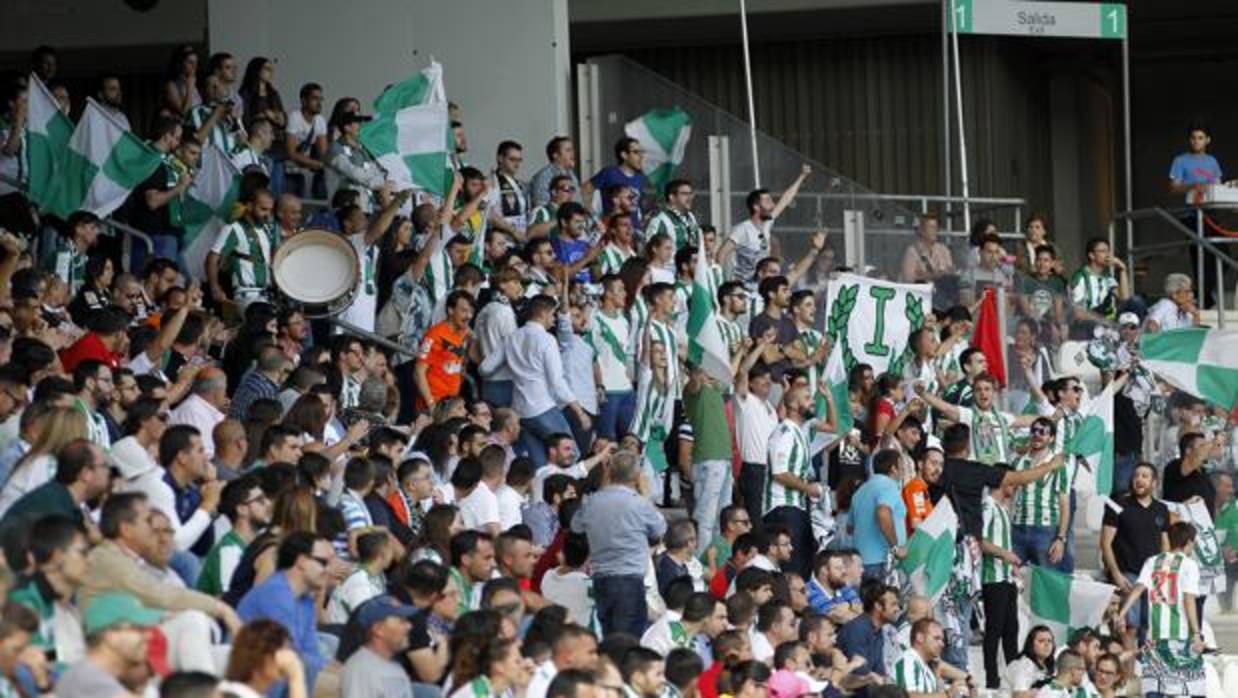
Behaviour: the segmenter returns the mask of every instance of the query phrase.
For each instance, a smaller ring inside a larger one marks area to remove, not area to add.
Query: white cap
[[[1130,325],[1139,326],[1141,322],[1137,314],[1129,311],[1119,315],[1118,322],[1119,326],[1125,326]]]

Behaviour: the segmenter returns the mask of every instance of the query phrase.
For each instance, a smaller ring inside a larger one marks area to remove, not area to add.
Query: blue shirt
[[[814,611],[824,615],[829,613],[834,607],[851,603],[860,603],[860,598],[853,587],[846,585],[835,592],[831,592],[825,588],[813,576],[807,584],[807,599],[810,606]]]
[[[255,367],[246,372],[243,376],[232,398],[228,416],[239,421],[245,421],[250,404],[259,399],[278,399],[279,386]]]
[[[1222,171],[1217,160],[1211,154],[1196,154],[1187,152],[1174,157],[1169,174],[1171,180],[1188,185],[1204,183],[1209,184],[1221,182]]]
[[[557,260],[566,266],[573,264],[587,255],[591,247],[590,242],[584,238],[572,239],[563,235],[553,236],[551,243]],[[576,273],[573,279],[587,283],[591,281],[591,273],[587,267]]]
[[[289,632],[292,644],[305,666],[308,687],[312,690],[315,678],[326,662],[318,647],[314,594],[308,593],[296,598],[289,584],[286,572],[281,571],[271,575],[268,579],[252,588],[241,600],[236,609],[239,616],[246,623],[259,618],[266,618],[278,622]]]
[[[874,626],[870,617],[867,613],[859,616],[844,624],[838,632],[838,646],[849,659],[859,656],[866,660],[866,664],[857,674],[872,672],[884,675],[884,636],[880,629]]]
[[[543,501],[523,505],[521,509],[523,523],[531,529],[534,545],[542,547],[549,546],[557,533],[559,528],[558,516],[551,506]]]
[[[900,523],[906,520],[906,507],[901,497],[898,483],[886,475],[875,474],[857,490],[852,500],[850,514],[853,527],[855,548],[860,552],[864,565],[884,563],[890,546],[877,521],[877,509],[881,504],[890,508],[898,545],[905,543],[905,527]]]
[[[581,508],[572,519],[571,531],[587,534],[590,549],[594,579],[612,576],[644,576],[650,553],[650,541],[658,541],[666,532],[666,521],[651,502],[628,486],[610,485],[586,498]]]
[[[605,196],[606,188],[617,185],[625,185],[635,190],[638,202],[642,193],[648,182],[643,172],[638,172],[630,176],[625,173],[622,168],[617,165],[611,165],[600,170],[590,180],[595,189],[602,195],[603,213],[608,214],[611,208],[611,200]],[[633,214],[635,228],[639,229],[640,217],[639,207]]]

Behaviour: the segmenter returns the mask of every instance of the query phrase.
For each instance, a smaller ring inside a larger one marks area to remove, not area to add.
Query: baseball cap
[[[355,612],[354,618],[362,627],[367,628],[389,617],[394,616],[409,618],[416,614],[418,609],[412,606],[402,604],[390,595],[380,595],[364,602]]]
[[[1121,313],[1118,319],[1119,326],[1133,325],[1137,326],[1141,324],[1141,321],[1136,313],[1128,311]]]
[[[161,621],[163,613],[145,607],[136,597],[126,592],[107,592],[95,596],[86,609],[83,620],[86,633],[92,634],[119,624],[130,624],[143,627],[155,625]]]
[[[372,120],[372,116],[349,112],[340,117],[340,125],[347,125],[353,123],[364,123]]]

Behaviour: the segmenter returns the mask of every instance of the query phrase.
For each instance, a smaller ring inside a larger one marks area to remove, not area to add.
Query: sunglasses
[[[1033,426],[1031,429],[1031,433],[1037,435],[1045,436],[1050,435],[1053,433],[1051,429],[1047,427],[1043,426]]]
[[[311,559],[317,562],[325,568],[329,566],[331,561],[329,558],[316,556],[310,556]]]

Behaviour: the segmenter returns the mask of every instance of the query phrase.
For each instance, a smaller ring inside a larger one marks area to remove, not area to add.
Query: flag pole
[[[744,67],[747,95],[747,103],[749,123],[749,132],[751,144],[753,173],[754,189],[759,189],[761,184],[758,155],[755,110],[751,69],[751,64],[748,29],[746,10],[746,0],[739,0]]]
[[[954,24],[951,31],[954,60],[953,71],[954,75],[960,161],[961,193],[963,201],[964,230],[969,233],[971,225],[970,196],[967,155],[961,82],[960,58],[958,39],[958,25]],[[956,11],[956,0],[950,0],[951,16],[957,18]]]

